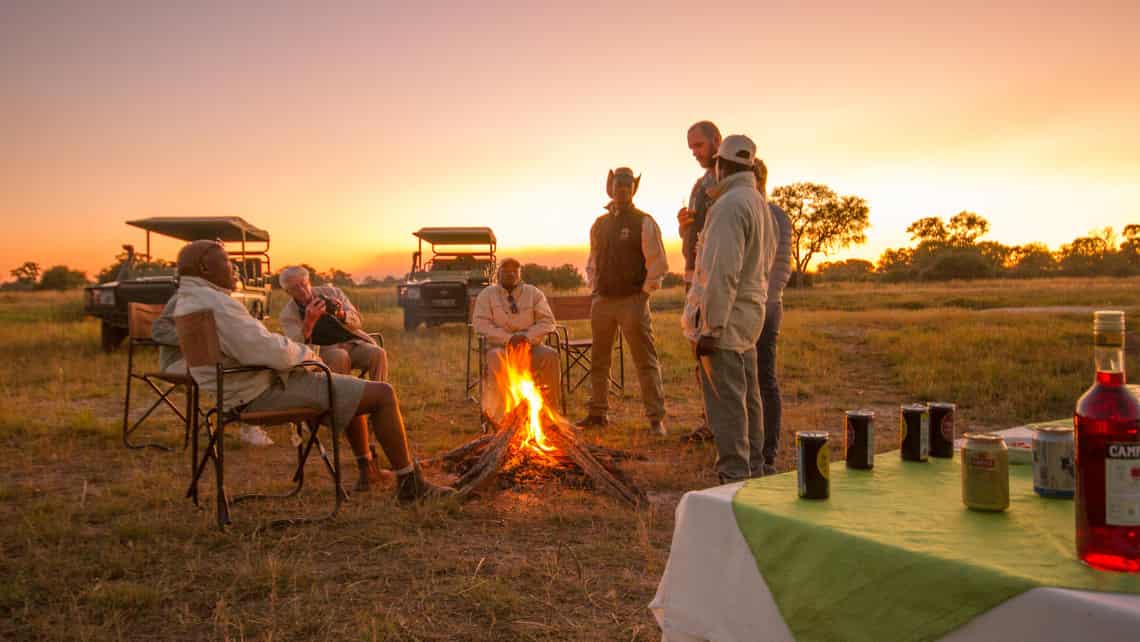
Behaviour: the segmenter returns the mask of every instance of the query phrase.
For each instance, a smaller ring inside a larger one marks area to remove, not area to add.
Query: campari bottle
[[[1124,349],[1124,313],[1119,311],[1097,311],[1094,316],[1094,356],[1096,364],[1096,377],[1092,387],[1078,400],[1075,411],[1076,488],[1075,498],[1077,556],[1088,565],[1099,569],[1130,572],[1140,572],[1140,400],[1125,384]]]

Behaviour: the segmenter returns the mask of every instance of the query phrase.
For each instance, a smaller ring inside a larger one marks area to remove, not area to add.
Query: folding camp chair
[[[170,451],[171,447],[156,443],[132,443],[130,437],[160,405],[165,405],[181,419],[184,425],[183,448],[188,444],[198,405],[198,387],[188,373],[170,373],[158,371],[135,372],[135,349],[145,347],[158,348],[162,345],[152,339],[152,324],[162,313],[164,305],[127,303],[129,338],[127,360],[127,372],[123,406],[122,439],[125,446],[132,449],[153,448]],[[137,380],[145,383],[158,397],[137,420],[131,423],[130,416],[133,383]],[[186,402],[185,410],[181,409],[170,399],[170,395],[180,388],[185,388]]]
[[[473,324],[469,323],[467,327],[467,341],[465,379],[465,389],[464,393],[467,399],[481,406],[487,370],[486,355],[488,348],[486,336],[475,332]],[[558,332],[552,332],[547,335],[545,342],[548,346],[556,350],[561,349]],[[567,408],[566,394],[560,394],[562,415],[566,414]],[[486,418],[481,412],[481,427],[486,431],[488,427]],[[475,371],[473,372],[472,364],[475,360]],[[565,390],[564,380],[560,385]]]
[[[332,440],[331,459],[319,437],[319,427],[322,419],[331,425],[330,411],[304,407],[267,411],[226,410],[223,406],[225,379],[227,375],[268,370],[265,366],[224,367],[219,339],[212,311],[204,310],[175,318],[179,342],[188,366],[192,368],[215,367],[217,385],[215,406],[205,413],[203,423],[208,441],[199,459],[199,430],[192,431],[192,476],[187,495],[198,506],[198,482],[211,459],[215,469],[218,526],[221,530],[230,523],[229,506],[245,500],[292,497],[300,492],[304,483],[304,467],[311,451],[315,445],[333,481],[334,505],[331,512],[320,517],[296,518],[274,521],[273,525],[292,524],[325,520],[335,516],[347,494],[342,487],[339,451],[339,432],[335,426],[330,427]],[[224,430],[226,425],[238,422],[267,426],[293,424],[298,437],[297,464],[293,475],[294,489],[284,494],[247,494],[228,499],[224,485]],[[325,374],[330,409],[336,406],[331,370],[321,361],[304,361],[294,368],[316,368]],[[308,434],[306,438],[303,426],[307,426]]]
[[[558,334],[558,346],[564,357],[563,377],[564,399],[589,379],[590,369],[590,359],[594,338],[572,338],[570,329],[561,323],[565,321],[587,320],[591,318],[592,297],[588,295],[576,295],[574,296],[549,297],[548,302],[555,317],[559,322],[555,329]],[[619,330],[615,344],[615,364],[611,363],[611,370],[609,374],[610,383],[618,390],[624,390],[624,344],[622,334]],[[614,364],[619,372],[615,378],[613,371]],[[575,371],[582,371],[579,376]]]

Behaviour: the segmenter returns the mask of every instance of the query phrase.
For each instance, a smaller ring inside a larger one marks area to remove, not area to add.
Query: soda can
[[[926,462],[929,454],[929,413],[926,404],[907,404],[900,407],[900,446],[901,456],[904,461],[911,461]]]
[[[874,431],[873,424],[874,412],[870,410],[852,410],[846,411],[845,440],[845,456],[847,468],[867,470],[873,469],[875,452],[874,443]]]
[[[830,458],[828,444],[828,432],[800,431],[795,433],[797,454],[797,466],[799,497],[806,499],[827,499],[829,495],[829,476]]]
[[[1033,442],[1033,467],[1034,491],[1042,497],[1065,498],[1073,499],[1075,487],[1075,465],[1073,428],[1065,426],[1047,426],[1037,429]]]
[[[969,508],[973,510],[998,512],[1006,510],[1009,505],[1009,467],[1008,450],[1003,438],[999,435],[987,433],[967,433],[961,455],[962,465],[962,501]]]
[[[928,404],[929,418],[929,453],[931,457],[946,458],[952,458],[955,438],[955,426],[956,404],[943,402],[933,402]]]

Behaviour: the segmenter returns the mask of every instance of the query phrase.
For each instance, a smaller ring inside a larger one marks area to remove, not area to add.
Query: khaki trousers
[[[559,352],[545,345],[540,344],[531,346],[531,369],[533,378],[542,391],[544,403],[556,413],[560,413],[561,393]],[[483,384],[482,407],[487,416],[497,424],[502,422],[506,412],[506,400],[500,390],[500,379],[505,380],[504,368],[506,352],[503,347],[492,347],[486,351],[486,374]]]
[[[646,417],[651,421],[664,420],[665,412],[662,380],[651,320],[648,293],[642,292],[637,294],[621,297],[606,297],[595,295],[592,302],[591,313],[592,344],[590,377],[592,386],[592,393],[589,409],[589,415],[606,416],[608,409],[609,376],[616,334],[619,328],[632,356],[636,369]]]

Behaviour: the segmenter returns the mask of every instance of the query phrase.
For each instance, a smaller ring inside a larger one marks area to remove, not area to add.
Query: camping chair
[[[475,332],[473,324],[467,323],[467,341],[464,396],[481,407],[486,375],[486,354],[488,349],[486,336]],[[559,340],[557,332],[552,332],[546,336],[546,344],[555,350],[559,350]],[[562,413],[565,416],[567,409],[566,394],[560,394]],[[486,432],[488,428],[486,415],[481,412],[480,417],[481,428]],[[476,360],[476,372],[472,372],[472,360]],[[560,384],[564,391],[566,387],[564,381]]]
[[[318,517],[277,520],[272,525],[293,524],[325,520],[335,516],[347,494],[342,488],[338,431],[335,426],[330,428],[332,435],[332,461],[319,438],[319,424],[331,411],[302,407],[281,410],[261,411],[226,410],[223,406],[225,376],[230,374],[270,370],[264,366],[224,367],[218,334],[212,310],[203,310],[174,318],[180,345],[189,368],[212,367],[216,369],[216,405],[205,413],[205,431],[208,441],[199,459],[199,430],[192,431],[192,476],[187,495],[198,506],[198,482],[211,459],[215,469],[218,526],[221,530],[230,523],[229,506],[244,500],[293,497],[300,492],[304,483],[304,468],[310,452],[316,446],[328,472],[332,476],[334,489],[334,505],[331,513]],[[224,485],[224,430],[226,425],[239,422],[263,426],[293,424],[297,434],[297,465],[293,475],[294,489],[284,494],[247,494],[228,499]],[[321,361],[304,361],[293,368],[317,368],[325,374],[328,388],[329,408],[336,407],[331,370]],[[307,439],[301,426],[308,426]]]
[[[593,342],[592,337],[582,338],[572,338],[570,329],[560,322],[567,321],[586,320],[591,318],[592,297],[588,295],[575,295],[573,296],[549,297],[548,301],[555,317],[560,323],[556,327],[558,347],[564,356],[563,379],[564,399],[579,387],[590,377],[590,358]],[[618,373],[615,379],[612,362],[609,376],[610,383],[618,390],[624,390],[624,346],[622,333],[619,330],[615,344],[616,362]],[[575,370],[580,370],[582,374],[574,381]]]
[[[184,425],[183,449],[188,445],[195,419],[198,401],[198,387],[188,373],[170,373],[158,371],[135,372],[135,349],[145,347],[162,347],[152,339],[152,324],[162,313],[165,305],[128,303],[128,336],[127,373],[123,407],[122,440],[125,446],[132,449],[155,448],[170,452],[171,447],[156,443],[132,443],[130,437],[159,406],[164,404],[177,415]],[[129,421],[133,385],[134,380],[143,381],[158,397],[133,424]],[[180,409],[169,396],[180,387],[185,387],[186,399],[185,410]]]

